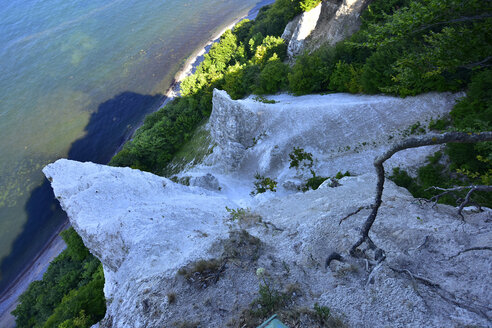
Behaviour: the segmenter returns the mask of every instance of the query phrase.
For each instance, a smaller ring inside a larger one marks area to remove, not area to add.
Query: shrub
[[[321,1],[322,0],[303,0],[299,1],[299,6],[302,11],[308,11],[316,7]]]
[[[304,191],[306,191],[310,189],[315,190],[317,190],[321,184],[325,181],[329,179],[329,177],[327,177],[317,176],[314,171],[315,170],[311,170],[312,177],[310,177],[307,181],[305,185],[302,189]]]
[[[360,79],[361,84],[361,88],[364,93],[373,94],[380,93],[383,88],[393,86],[392,75],[395,73],[392,67],[393,63],[395,62],[399,55],[398,51],[395,49],[381,49],[381,50],[374,52],[366,61],[363,67]]]
[[[19,303],[12,313],[16,318],[16,326],[20,328],[27,327],[89,327],[103,318],[106,309],[103,291],[104,281],[102,266],[98,260],[90,254],[83,244],[81,239],[72,227],[61,234],[67,245],[66,249],[52,261],[42,280],[31,283],[27,289],[19,298]]]
[[[301,11],[298,0],[293,1],[291,0],[276,0],[274,4],[270,6],[264,7],[260,10],[255,21],[255,23],[251,30],[251,36],[259,32],[264,35],[281,36],[288,22],[292,20],[297,14],[301,13]]]
[[[261,72],[259,76],[258,86],[255,91],[255,93],[260,94],[272,94],[277,92],[281,90],[286,87],[286,77],[289,69],[287,65],[282,63],[276,56],[273,56],[269,62],[265,66]]]
[[[256,47],[255,53],[253,58],[253,62],[258,65],[263,65],[267,63],[274,56],[282,61],[286,58],[286,53],[287,47],[284,40],[279,37],[268,36],[263,39],[261,44]]]
[[[333,48],[329,47],[323,47],[312,54],[305,53],[297,57],[296,62],[293,67],[291,73],[288,74],[289,86],[289,90],[296,95],[300,95],[327,90],[330,76],[334,65],[333,59],[334,57]]]
[[[294,147],[292,152],[289,154],[290,162],[289,168],[294,168],[292,167],[298,168],[301,163],[306,167],[312,167],[313,163],[314,163],[312,155],[312,153],[306,152],[305,152],[303,148],[298,147]]]
[[[340,61],[336,64],[330,79],[329,88],[336,91],[341,92],[345,92],[356,93],[360,92],[360,80],[362,73],[362,69],[357,67],[354,65]]]
[[[249,90],[245,86],[243,82],[244,78],[244,71],[245,65],[241,65],[237,63],[233,66],[229,66],[225,74],[224,79],[224,83],[222,87],[231,97],[233,99],[238,99],[243,98],[247,94]]]

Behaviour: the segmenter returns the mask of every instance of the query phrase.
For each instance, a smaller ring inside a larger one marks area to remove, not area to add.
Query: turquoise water
[[[62,157],[105,163],[144,116],[159,105],[175,74],[188,56],[221,28],[249,11],[260,0],[167,0],[155,1],[105,0],[0,0],[0,152],[0,254],[1,270],[0,291],[35,255],[64,218],[54,202],[41,171],[44,165]]]

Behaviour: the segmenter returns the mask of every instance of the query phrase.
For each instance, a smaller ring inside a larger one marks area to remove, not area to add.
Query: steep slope
[[[271,96],[276,104],[267,104],[251,98],[234,102],[223,92],[215,90],[214,107],[208,127],[215,148],[202,164],[189,167],[179,175],[180,181],[196,186],[184,186],[154,175],[136,170],[61,160],[47,166],[44,171],[72,224],[89,248],[103,263],[106,280],[105,293],[109,307],[100,327],[155,327],[185,325],[210,327],[239,326],[255,327],[270,312],[261,312],[263,306],[249,306],[257,296],[258,287],[268,281],[269,288],[285,292],[285,301],[274,309],[287,324],[300,324],[304,327],[320,327],[323,323],[312,309],[315,302],[330,309],[349,326],[369,327],[489,325],[492,314],[489,296],[492,281],[488,271],[492,265],[487,242],[492,239],[492,210],[476,213],[468,209],[463,223],[453,207],[420,202],[389,181],[386,186],[380,213],[372,232],[372,239],[387,252],[387,259],[377,268],[369,261],[349,259],[347,263],[335,263],[323,270],[325,257],[334,250],[344,254],[357,238],[359,229],[368,211],[363,209],[355,215],[339,221],[350,213],[371,204],[376,183],[371,164],[373,156],[410,132],[408,127],[448,112],[458,95],[430,94],[402,99],[382,96],[318,95],[295,98],[285,95]],[[299,170],[289,169],[288,154],[294,146],[306,148],[317,159],[312,168],[321,174],[330,175],[347,168],[358,176],[341,178],[338,188],[329,179],[318,189],[303,193],[295,189],[306,177]],[[278,191],[251,196],[255,171],[279,181]],[[413,165],[424,159],[430,149],[417,149],[401,153],[390,165],[402,164]],[[256,268],[265,268],[267,281],[256,275]]]
[[[332,45],[350,36],[358,30],[361,23],[360,16],[363,10],[367,7],[371,0],[327,0],[320,3],[317,7],[294,18],[286,27],[282,37],[288,45],[288,56],[291,58],[300,54],[305,50],[314,50],[326,43]]]

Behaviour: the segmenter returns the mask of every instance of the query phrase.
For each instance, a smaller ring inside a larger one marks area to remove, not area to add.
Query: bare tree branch
[[[402,150],[421,147],[424,146],[441,144],[454,142],[455,143],[474,143],[488,141],[492,141],[492,132],[473,133],[451,132],[440,134],[430,134],[422,136],[408,138],[395,144],[380,156],[376,157],[374,163],[378,179],[376,189],[376,196],[374,202],[372,211],[366,220],[362,228],[360,239],[351,247],[350,254],[353,256],[357,256],[357,249],[362,243],[367,242],[370,246],[374,246],[368,235],[371,228],[375,220],[380,206],[382,202],[382,196],[384,187],[385,173],[383,163],[390,158],[396,153]]]
[[[470,63],[466,65],[462,66],[459,66],[468,69],[472,69],[476,67],[481,66],[488,67],[492,65],[483,65],[492,59],[492,56],[490,56],[478,62]]]
[[[460,204],[458,210],[458,214],[463,218],[462,212],[465,206],[474,203],[469,200],[473,192],[478,191],[492,192],[492,186],[486,185],[471,185],[467,186],[461,186],[450,188],[442,188],[434,186],[426,189],[425,191],[432,189],[442,191],[444,192],[432,197],[431,200],[435,202],[434,205],[436,204],[439,199],[443,196],[455,192],[470,189],[467,194],[464,200]],[[480,208],[479,205],[475,205]]]

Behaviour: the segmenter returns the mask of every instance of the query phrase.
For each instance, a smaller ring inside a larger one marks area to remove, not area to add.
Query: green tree
[[[259,76],[259,81],[257,89],[254,91],[258,94],[270,94],[275,93],[281,90],[286,87],[287,83],[286,78],[289,69],[287,65],[282,63],[276,56],[273,56],[264,67]]]

